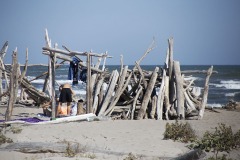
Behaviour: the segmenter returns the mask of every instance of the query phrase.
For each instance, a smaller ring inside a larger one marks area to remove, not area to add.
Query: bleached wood
[[[198,99],[201,97],[193,97],[189,90],[186,90],[186,92],[188,95],[188,96],[190,99],[195,105],[196,109],[199,109],[201,105],[201,101]]]
[[[26,56],[24,68],[23,72],[22,72],[19,80],[20,82],[18,83],[22,83],[21,82],[23,78],[23,76],[24,78],[27,72],[28,62],[28,47],[26,50]]]
[[[2,70],[0,69],[0,95],[2,95],[3,94],[3,86],[2,86]],[[2,101],[2,97],[0,97],[0,101]],[[0,66],[2,65],[0,64]],[[1,59],[1,58],[0,58]],[[1,63],[1,62],[0,63]]]
[[[98,115],[104,115],[104,113],[108,106],[111,98],[112,98],[113,93],[119,76],[119,74],[117,70],[114,70],[112,73],[112,78],[109,84],[108,89],[105,96],[104,95],[104,99],[102,103],[101,108]]]
[[[100,76],[100,80],[98,80],[94,91],[93,102],[93,113],[95,114],[97,110],[98,106],[99,102],[98,104],[99,98],[98,97],[100,93],[101,88],[103,83],[104,77],[102,76]]]
[[[148,84],[148,86],[145,93],[144,97],[142,101],[142,105],[139,111],[137,119],[140,120],[138,119],[143,119],[144,115],[145,115],[148,104],[153,90],[157,77],[157,72],[160,70],[158,69],[160,68],[156,67]]]
[[[152,43],[150,45],[143,55],[137,62],[139,65],[143,59],[147,56],[148,53],[149,55],[150,51],[151,51],[156,47],[155,43],[155,39],[153,39]]]
[[[106,70],[105,69],[106,60],[108,53],[106,51],[104,55],[106,56],[103,57],[104,59],[102,67],[102,71]]]
[[[178,61],[174,61],[173,66],[174,64],[174,72],[176,85],[176,89],[177,103],[177,112],[178,116],[180,119],[185,118],[184,101],[184,96],[183,83],[183,79],[181,73],[180,67],[180,63]]]
[[[153,119],[154,119],[156,111],[157,100],[157,96],[155,96],[157,95],[153,96],[151,103],[152,105],[150,106],[152,106],[150,114],[150,118]]]
[[[31,123],[24,121],[18,120],[20,121],[15,121],[1,122],[0,124],[12,124],[17,123],[29,125],[37,125],[52,124],[63,123],[67,122],[71,122],[83,120],[87,120],[88,118],[95,117],[96,115],[92,113],[88,113],[90,114],[85,114],[73,116],[58,118],[56,120],[48,121],[44,121],[36,123]]]
[[[105,113],[105,115],[111,115],[111,114],[113,111],[115,107],[115,106],[117,103],[120,97],[124,91],[127,87],[130,81],[132,73],[130,73],[130,74],[125,82],[125,84],[124,81],[127,73],[127,69],[126,68],[126,72],[125,74],[125,69],[124,69],[122,77],[123,77],[125,78],[121,78],[124,84],[122,84],[121,85],[122,81],[119,85],[119,89],[117,89],[117,90],[112,101],[109,106],[109,108]]]
[[[51,81],[52,81],[51,84],[52,85],[51,88],[51,102],[52,112],[51,114],[52,118],[56,118],[56,104],[55,93],[56,95],[55,90],[55,77],[56,75],[55,70],[56,66],[55,68],[56,60],[56,54],[52,53],[51,58],[50,56],[51,60],[51,69],[50,67],[51,73],[51,78],[52,76]],[[54,45],[55,49],[57,47],[55,43],[55,47]]]
[[[92,113],[92,97],[91,82],[91,63],[90,54],[88,54],[87,57],[87,92],[86,94],[87,100],[86,113]]]
[[[2,60],[3,60],[7,52],[8,48],[8,41],[6,41],[3,46],[0,52],[0,56]]]
[[[126,75],[127,74],[128,66],[125,66],[123,71],[122,72],[122,73],[119,78],[117,86],[117,90],[116,90],[111,102],[110,103],[108,108],[104,113],[104,115],[106,115],[112,110],[119,99],[121,94],[122,93],[120,93],[124,84]]]
[[[3,62],[2,58],[0,58],[0,64],[1,70],[2,70],[4,74],[4,78],[6,82],[6,89],[10,88],[9,87],[9,82],[6,70]]]
[[[163,108],[164,95],[165,91],[165,82],[166,72],[167,71],[163,70],[163,74],[162,81],[159,91],[157,98],[156,108],[157,112],[157,118],[158,120],[162,120]]]
[[[120,67],[121,65],[120,70],[120,75],[122,75],[123,69],[123,55],[120,55],[120,65],[121,63]]]
[[[169,70],[168,74],[170,81],[172,79],[173,65],[173,38],[172,37],[168,39],[168,43],[169,47],[168,50],[169,48],[169,56],[168,60],[169,60],[168,64]]]
[[[13,111],[13,107],[16,101],[18,90],[18,86],[19,86],[18,82],[19,72],[19,65],[17,61],[17,50],[16,48],[12,55],[12,68],[10,76],[10,84],[9,89],[10,87],[10,93],[9,98],[8,105],[5,115],[5,120],[7,121],[11,120],[12,113]]]
[[[73,51],[69,52],[64,50],[52,48],[50,47],[44,47],[42,48],[44,52],[45,51],[46,51],[58,53],[68,56],[73,56],[78,55],[83,56],[87,56],[88,53],[90,56],[99,57],[104,57],[106,56],[108,58],[112,58],[112,56],[107,56],[103,54],[99,54],[91,52],[92,53],[86,52]]]
[[[205,108],[207,103],[207,99],[209,86],[209,80],[213,70],[213,66],[211,66],[208,70],[205,82],[203,97],[199,113],[198,119],[202,119],[204,114]]]
[[[184,95],[187,105],[188,103],[188,109],[187,107],[188,112],[192,112],[190,111],[196,110],[195,104],[192,102],[186,91],[184,91]]]
[[[72,60],[71,55],[69,55],[69,57],[58,54],[57,53],[56,58],[71,62]],[[104,71],[99,69],[98,69],[94,67],[91,67],[91,70],[101,73]],[[87,65],[82,62],[79,62],[79,65],[83,67],[87,67]],[[43,52],[43,54],[48,55],[50,55],[50,52]],[[43,48],[45,48],[44,46]]]
[[[165,81],[165,87],[164,98],[166,110],[165,115],[166,119],[169,120],[168,116],[170,108],[169,95],[169,76],[166,75],[165,78],[164,83]]]
[[[207,74],[208,70],[185,70],[181,72],[183,73],[181,74],[186,74],[199,73]],[[218,71],[212,71],[212,73],[218,73]]]
[[[3,46],[0,52],[0,67],[4,69],[5,70],[5,66],[4,65],[3,60],[6,54],[8,47],[8,41],[6,41]],[[4,77],[6,82],[6,89],[7,89],[9,88],[8,79],[5,72],[6,71],[4,71],[0,70],[0,95],[4,94],[3,93],[2,82],[2,73],[4,73]],[[0,101],[2,101],[2,97],[0,97]]]
[[[92,73],[91,78],[91,88],[92,92],[94,89],[94,87],[96,83],[96,78],[97,80],[98,73]],[[96,69],[99,69],[99,66],[101,62],[102,58],[103,57],[99,57],[97,62],[95,66]]]
[[[140,84],[139,87],[135,97],[132,105],[131,116],[131,120],[135,119],[134,118],[134,114],[136,107],[137,100],[139,96],[142,91],[143,88]]]
[[[142,78],[142,79],[144,86],[145,90],[147,87],[147,82],[145,78],[143,77],[145,77],[143,72],[139,64],[137,63],[139,62],[135,62],[135,66],[136,66]]]

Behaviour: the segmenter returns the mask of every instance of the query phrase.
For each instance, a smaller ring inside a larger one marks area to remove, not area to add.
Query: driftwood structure
[[[56,75],[55,71],[63,62],[67,61],[71,62],[73,56],[77,56],[81,60],[78,65],[87,68],[86,95],[86,113],[93,113],[99,116],[108,116],[114,119],[141,119],[148,118],[160,120],[167,119],[202,119],[207,101],[209,78],[214,71],[212,66],[206,71],[188,71],[195,72],[207,73],[203,94],[199,94],[198,87],[194,86],[194,80],[188,80],[183,77],[187,72],[181,70],[179,61],[174,60],[173,55],[173,38],[168,39],[168,46],[165,63],[162,67],[158,66],[152,71],[147,71],[142,69],[140,63],[155,47],[155,42],[154,40],[140,59],[136,61],[135,66],[131,69],[123,64],[123,56],[120,60],[121,66],[120,70],[113,70],[110,74],[105,67],[106,59],[112,57],[106,52],[101,54],[90,52],[86,52],[72,51],[65,46],[60,50],[55,43],[53,48],[46,29],[45,35],[46,45],[42,48],[43,54],[49,56],[48,71],[36,77],[36,79],[45,76],[45,81],[43,91],[36,90],[25,77],[27,65],[27,55],[26,58],[25,71],[22,73],[19,72],[19,66],[17,62],[17,51],[13,51],[13,61],[11,69],[6,69],[3,60],[8,45],[6,41],[1,51],[0,66],[1,80],[5,78],[8,83],[7,90],[3,92],[0,85],[0,97],[7,96],[9,100],[7,104],[8,108],[6,114],[6,120],[10,120],[11,113],[14,104],[19,103],[21,99],[16,98],[16,90],[22,88],[23,95],[27,94],[29,98],[39,105],[49,102],[52,108],[52,118],[55,118],[56,107],[55,94],[55,89],[56,85],[55,80]],[[97,63],[92,66],[92,58],[97,58]],[[87,59],[85,64],[81,59],[83,56]],[[57,65],[56,59],[64,60]],[[78,107],[82,109],[82,100]],[[99,67],[103,60],[102,68]],[[47,89],[49,94],[44,93]],[[104,91],[104,86],[108,87]],[[78,110],[78,113],[83,112]]]

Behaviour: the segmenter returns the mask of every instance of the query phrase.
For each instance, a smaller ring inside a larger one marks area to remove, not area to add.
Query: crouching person
[[[60,89],[59,104],[58,102],[57,117],[60,111],[61,111],[61,106],[62,108],[63,103],[67,103],[67,114],[69,117],[71,109],[72,96],[75,94],[72,89],[70,84],[67,83],[63,85],[59,88],[62,88]]]

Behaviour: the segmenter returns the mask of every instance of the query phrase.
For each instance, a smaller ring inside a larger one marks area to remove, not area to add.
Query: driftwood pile
[[[1,105],[7,105],[7,109],[5,114],[5,118],[6,120],[10,120],[12,113],[13,107],[17,105],[22,106],[31,105],[34,100],[37,104],[44,103],[50,101],[50,100],[49,96],[45,93],[38,90],[29,82],[25,76],[27,70],[28,62],[28,48],[26,51],[26,61],[24,69],[24,70],[21,74],[20,65],[18,64],[17,57],[17,48],[13,51],[12,58],[12,65],[10,66],[6,66],[3,62],[3,60],[8,48],[8,42],[6,42],[3,46],[0,53],[0,99]],[[5,81],[5,89],[4,91],[2,85],[3,83],[3,78]],[[21,89],[20,97],[17,97],[19,89]]]
[[[42,91],[35,89],[25,77],[28,64],[28,50],[26,54],[25,70],[21,74],[17,60],[17,49],[13,53],[13,60],[11,69],[6,69],[3,60],[8,44],[6,43],[1,51],[0,66],[0,80],[5,79],[9,85],[4,93],[0,86],[0,97],[8,96],[8,108],[6,114],[6,120],[10,120],[13,106],[21,101],[26,100],[25,95],[37,104],[42,104],[49,102],[52,108],[52,117],[55,117],[56,108],[55,93],[55,70],[66,61],[72,62],[72,56],[77,56],[80,60],[83,55],[87,57],[86,64],[81,60],[79,63],[79,68],[85,67],[87,70],[87,77],[86,98],[86,113],[93,113],[99,116],[109,116],[115,119],[141,119],[148,118],[161,120],[166,119],[202,119],[207,101],[209,79],[213,71],[212,65],[208,71],[202,71],[207,73],[203,94],[200,94],[198,87],[193,86],[195,81],[184,79],[184,75],[180,68],[180,62],[173,60],[173,38],[168,39],[168,48],[165,63],[163,68],[157,66],[153,71],[146,71],[141,68],[140,63],[155,46],[154,40],[142,57],[137,61],[132,69],[123,64],[123,57],[120,58],[121,66],[120,71],[114,70],[109,74],[105,67],[106,59],[110,57],[107,52],[100,54],[89,52],[84,52],[72,51],[63,45],[64,50],[57,48],[57,45],[51,48],[51,41],[46,30],[45,40],[47,45],[43,48],[43,54],[49,57],[48,71],[37,77],[35,79],[45,76],[45,83]],[[17,92],[19,88],[22,90],[21,98],[17,98]],[[97,63],[91,66],[93,58],[97,58]],[[64,60],[57,65],[56,59]],[[49,94],[44,93],[47,89]],[[100,65],[103,60],[101,69]],[[107,89],[105,87],[107,83]]]
[[[233,100],[229,100],[229,102],[223,106],[223,108],[229,110],[240,111],[240,102],[237,102]]]
[[[207,73],[207,75],[203,95],[199,94],[198,87],[193,86],[193,81],[184,80],[184,76],[181,72],[179,62],[173,60],[173,39],[170,38],[165,64],[163,68],[156,67],[154,71],[143,71],[139,64],[143,59],[154,47],[154,41],[145,53],[142,58],[136,62],[135,67],[130,71],[126,65],[124,68],[122,63],[120,73],[116,70],[113,71],[108,82],[108,88],[105,94],[101,93],[101,88],[104,77],[99,75],[99,79],[95,83],[95,89],[93,101],[93,112],[98,115],[109,116],[116,118],[133,119],[141,119],[145,118],[158,119],[202,119],[207,100],[209,79],[212,73],[213,67],[210,67],[208,71],[202,71]],[[159,93],[155,93],[157,89]]]

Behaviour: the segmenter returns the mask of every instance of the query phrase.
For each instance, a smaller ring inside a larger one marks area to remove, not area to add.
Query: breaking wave
[[[240,81],[231,80],[225,81],[227,80],[224,81],[220,81],[220,84],[210,84],[218,88],[233,89],[240,89]]]

